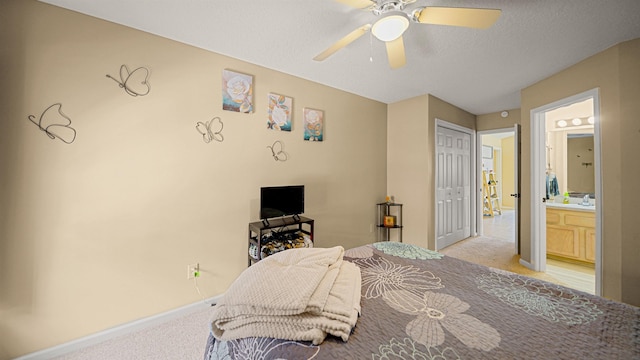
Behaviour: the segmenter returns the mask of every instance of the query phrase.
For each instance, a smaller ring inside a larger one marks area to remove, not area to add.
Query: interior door
[[[515,212],[514,217],[514,225],[515,253],[520,255],[520,236],[519,232],[520,216],[520,168],[521,149],[520,138],[521,128],[519,124],[515,124],[514,127],[514,193],[509,195],[514,196],[514,208]]]
[[[470,134],[440,126],[437,127],[436,144],[437,173],[436,180],[436,249],[441,249],[470,236],[471,180],[470,181],[471,138]]]

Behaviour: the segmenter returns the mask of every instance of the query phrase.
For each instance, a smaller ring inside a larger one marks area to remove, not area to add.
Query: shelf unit
[[[403,204],[395,203],[377,203],[378,235],[382,235],[379,241],[391,241],[391,231],[396,229],[398,236],[398,241],[402,243],[402,233],[403,229],[402,220],[402,210]],[[385,221],[385,217],[389,216],[395,217],[392,225]]]
[[[293,233],[297,233],[299,232],[308,235],[312,244],[313,242],[314,220],[303,216],[295,216],[273,219],[265,221],[250,222],[248,228],[248,267],[262,259],[262,247],[267,243],[263,241],[263,235],[270,233],[276,232],[280,234]],[[251,246],[253,243],[256,247],[258,258],[251,256]]]
[[[494,173],[489,173],[489,178],[487,181],[487,175],[486,170],[482,170],[483,184],[483,215],[492,217],[495,216],[496,212],[501,216],[500,199],[497,190],[497,181],[495,180]]]

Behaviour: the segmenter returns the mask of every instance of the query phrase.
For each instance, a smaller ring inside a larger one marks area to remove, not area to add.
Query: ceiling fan
[[[403,67],[406,63],[404,44],[402,36],[412,21],[423,24],[447,25],[483,29],[487,29],[495,23],[501,14],[501,10],[497,9],[438,7],[418,7],[409,13],[404,11],[407,5],[415,2],[417,0],[335,0],[341,3],[357,8],[370,11],[380,18],[372,24],[366,24],[359,27],[316,56],[313,60],[322,61],[349,44],[356,40],[369,31],[378,39],[385,42],[389,63],[392,69]]]

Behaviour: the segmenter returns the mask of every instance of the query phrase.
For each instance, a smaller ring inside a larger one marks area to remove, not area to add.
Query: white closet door
[[[471,193],[470,178],[471,136],[469,134],[439,126],[437,130],[437,146],[436,153],[437,165],[436,188],[436,244],[438,250],[470,236],[470,197]]]

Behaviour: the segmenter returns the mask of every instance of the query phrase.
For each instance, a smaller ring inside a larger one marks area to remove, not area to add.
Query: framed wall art
[[[310,108],[304,108],[303,111],[304,133],[304,140],[309,141],[323,141],[324,125],[324,111]]]
[[[245,113],[252,113],[254,108],[253,103],[253,76],[232,71],[225,69],[222,74],[222,90],[223,110]]]
[[[482,147],[482,158],[487,159],[492,159],[493,157],[493,148],[492,146],[484,145]]]
[[[285,96],[272,93],[268,93],[268,120],[267,125],[268,129],[287,131],[291,131],[292,105],[292,98]]]

